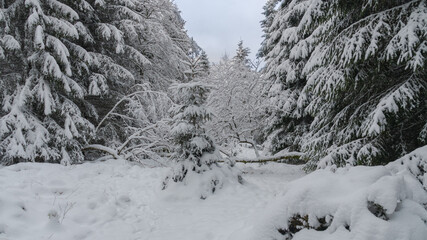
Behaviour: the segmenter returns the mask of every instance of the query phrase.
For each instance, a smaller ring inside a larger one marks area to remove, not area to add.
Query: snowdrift
[[[407,240],[425,240],[427,236],[427,145],[386,166],[368,167],[364,166],[343,168],[337,169],[333,167],[316,171],[291,183],[282,198],[271,208],[269,213],[262,219],[261,227],[255,230],[254,239],[283,239],[290,240],[335,239],[340,240],[344,239]]]

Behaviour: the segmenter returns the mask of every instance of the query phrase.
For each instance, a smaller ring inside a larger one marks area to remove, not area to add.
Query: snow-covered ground
[[[169,239],[184,240],[248,240],[281,239],[310,240],[315,239],[346,240],[425,240],[427,235],[427,145],[385,166],[369,167],[364,166],[336,169],[332,167],[316,171],[308,175],[301,170],[302,166],[294,166],[279,163],[236,165],[235,169],[241,172],[245,180],[243,185],[230,181],[221,189],[204,200],[191,188],[198,185],[161,190],[163,181],[171,169],[165,168],[148,168],[122,160],[111,160],[103,162],[90,162],[79,165],[66,166],[51,164],[23,163],[7,167],[0,167],[0,240],[42,240],[46,239],[69,240],[165,240]],[[245,158],[255,157],[250,153],[243,151]]]
[[[288,182],[304,175],[301,167],[282,164],[270,164],[261,166],[257,164],[237,165],[238,170],[244,173],[245,184],[228,185],[206,200],[202,200],[197,197],[178,198],[171,192],[161,190],[161,184],[169,169],[165,168],[146,168],[124,161],[111,160],[106,162],[86,163],[79,165],[67,166],[48,164],[24,163],[0,169],[0,240],[49,239],[67,240],[69,239],[112,240],[142,239],[157,240],[176,239],[183,240],[219,239],[246,240],[259,222],[259,217],[265,210],[271,201],[282,194]]]

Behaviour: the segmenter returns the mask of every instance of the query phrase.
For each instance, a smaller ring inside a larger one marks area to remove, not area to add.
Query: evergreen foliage
[[[205,77],[210,74],[210,63],[207,55],[205,51],[203,51],[195,42],[192,47],[189,51],[187,59],[184,63],[187,65],[187,69],[185,72],[188,81],[190,81],[194,79]]]
[[[199,82],[192,82],[188,83],[175,84],[171,88],[179,103],[170,110],[173,117],[172,137],[176,147],[174,159],[183,165],[172,179],[176,182],[181,181],[185,178],[188,171],[193,171],[199,173],[209,170],[210,166],[215,163],[220,157],[216,155],[216,147],[213,141],[207,134],[204,124],[212,118],[212,114],[205,106],[208,95],[210,90],[209,86]]]
[[[294,0],[292,1],[280,1],[277,7],[275,1],[270,1],[266,7],[267,18],[263,23],[266,34],[260,54],[266,58],[266,72],[271,82],[268,91],[273,108],[268,113],[273,122],[269,127],[272,150],[277,151],[286,148],[305,152],[309,162],[308,169],[330,165],[372,165],[383,164],[421,146],[427,117],[426,105],[427,87],[426,81],[427,77],[426,62],[427,47],[426,34],[427,4],[425,0],[405,1],[376,1],[368,0],[356,3],[338,0],[331,1],[311,0]]]
[[[112,97],[120,99],[132,94],[133,97],[129,98],[116,108],[115,114],[111,114],[99,129],[100,143],[115,148],[119,147],[137,132],[160,120],[158,112],[161,108],[164,97],[160,97],[157,101],[149,101],[152,105],[149,109],[142,102],[147,99],[147,91],[141,91],[140,85],[151,91],[166,92],[171,83],[177,81],[185,81],[185,76],[187,53],[193,46],[193,40],[189,38],[184,29],[184,23],[175,5],[170,0],[155,0],[145,1],[134,0],[130,1],[105,1],[99,8],[103,14],[99,17],[101,22],[95,29],[98,33],[98,41],[104,43],[97,46],[97,52],[103,53],[105,61],[102,65],[105,71],[112,71],[108,76],[116,93],[111,93]],[[143,110],[148,110],[143,115],[156,112],[148,122],[145,117],[140,118]],[[135,140],[130,142],[128,147],[141,146],[141,143]],[[113,36],[119,36],[118,40],[113,40]],[[116,28],[118,33],[113,33]],[[142,109],[136,109],[139,105]]]
[[[34,0],[2,2],[1,10],[2,14],[1,23],[2,52],[0,81],[2,85],[6,87],[2,95],[3,105],[0,123],[0,161],[5,164],[10,164],[22,161],[42,161],[70,163],[83,161],[83,156],[81,152],[82,145],[86,144],[94,130],[92,125],[83,115],[77,103],[85,96],[84,80],[87,76],[85,72],[75,71],[75,66],[85,62],[73,53],[73,48],[81,48],[78,41],[79,37],[78,27],[81,23],[78,13],[71,8],[75,2],[51,0],[42,1]]]
[[[171,89],[174,94],[177,104],[171,108],[170,113],[173,115],[171,135],[172,141],[175,146],[174,154],[171,159],[175,162],[172,173],[167,177],[163,183],[163,189],[170,188],[168,189],[178,188],[178,191],[182,194],[188,191],[191,195],[194,190],[201,199],[206,199],[209,195],[213,194],[227,183],[237,181],[235,182],[243,183],[242,177],[237,173],[233,169],[229,164],[219,165],[218,162],[222,158],[214,141],[208,134],[206,129],[205,124],[212,119],[213,115],[209,108],[205,107],[211,87],[201,82],[191,81],[193,82],[176,84],[172,85]],[[189,186],[187,190],[181,187]]]
[[[106,120],[96,133],[94,125],[99,124],[101,108],[110,108],[124,96],[139,90],[137,86],[149,84],[149,89],[165,91],[172,82],[185,80],[186,65],[182,63],[193,43],[184,30],[184,23],[175,4],[168,0],[98,0],[94,1],[76,0],[18,0],[0,2],[0,85],[3,89],[0,98],[3,106],[0,115],[0,162],[5,165],[23,161],[30,161],[74,163],[83,161],[82,148],[90,142],[101,142],[111,146],[123,143],[133,133],[130,129],[145,128],[146,121],[125,121],[127,113],[138,114],[132,107],[138,105],[138,101],[146,97],[144,94],[120,106],[119,113]],[[92,104],[96,98],[106,100],[102,106]]]
[[[250,50],[249,48],[243,46],[243,40],[242,40],[238,42],[238,46],[236,50],[236,54],[233,59],[237,64],[241,64],[243,65],[250,66],[250,62],[249,58]]]

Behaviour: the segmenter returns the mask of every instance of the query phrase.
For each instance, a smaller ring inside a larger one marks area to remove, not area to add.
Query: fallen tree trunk
[[[302,165],[306,163],[306,162],[301,159],[301,155],[296,154],[294,155],[290,155],[276,156],[263,158],[259,158],[251,160],[239,159],[234,160],[235,162],[247,164],[252,163],[262,163],[273,162],[284,163],[294,165]],[[223,161],[218,161],[221,162],[225,162]]]

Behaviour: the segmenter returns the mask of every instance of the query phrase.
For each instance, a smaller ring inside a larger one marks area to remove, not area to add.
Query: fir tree
[[[307,48],[307,43],[303,38],[314,30],[314,24],[303,22],[299,25],[299,21],[306,21],[308,18],[315,22],[317,18],[311,17],[315,12],[315,4],[310,1],[270,1],[264,6],[266,18],[262,23],[265,32],[264,39],[259,55],[264,57],[266,63],[264,71],[270,83],[266,85],[264,90],[267,94],[270,107],[267,110],[268,119],[265,131],[269,134],[266,146],[274,153],[284,149],[291,151],[301,151],[301,136],[308,132],[312,117],[304,111],[309,95],[301,91],[307,82],[305,75],[301,74],[303,66],[308,59],[311,48]],[[280,4],[278,10],[274,9]]]
[[[95,4],[97,12],[96,24],[89,26],[94,35],[95,42],[102,43],[94,46],[94,52],[100,63],[99,72],[105,72],[109,91],[105,97],[114,101],[109,107],[113,108],[115,102],[121,102],[114,110],[114,114],[110,114],[102,121],[102,125],[97,127],[98,143],[106,145],[111,148],[120,148],[124,143],[128,143],[127,148],[132,149],[142,145],[141,141],[135,140],[128,142],[129,138],[135,138],[134,133],[150,126],[160,119],[156,117],[166,113],[156,113],[162,108],[158,108],[157,101],[150,101],[152,110],[146,107],[147,103],[141,104],[147,97],[148,92],[164,92],[172,82],[185,80],[184,73],[186,67],[184,63],[187,51],[191,46],[191,40],[185,32],[184,27],[184,22],[180,16],[176,6],[170,0],[154,0],[146,1],[130,0],[124,1],[108,0]],[[134,154],[127,159],[136,159],[136,155],[145,157],[153,154],[140,147],[131,152],[141,152],[141,154]],[[151,118],[146,119],[145,114],[156,112]],[[142,86],[149,91],[141,91]],[[158,100],[164,100],[161,96]]]
[[[208,136],[204,124],[212,118],[212,113],[205,106],[210,89],[208,85],[198,82],[174,84],[171,88],[179,103],[170,110],[173,116],[173,124],[171,132],[173,141],[176,147],[175,152],[172,158],[177,164],[172,175],[165,180],[164,184],[164,188],[168,187],[170,179],[175,183],[196,184],[200,191],[202,200],[222,187],[225,181],[235,178],[241,182],[241,177],[237,176],[227,165],[220,167],[217,162],[221,157],[215,144],[210,136]]]
[[[276,7],[280,1],[281,0],[268,0],[266,4],[264,5],[263,10],[263,14],[265,17],[261,22],[261,26],[264,32],[263,37],[264,39],[261,44],[261,48],[259,50],[257,54],[258,57],[265,57],[268,52],[272,50],[271,49],[267,49],[267,47],[270,48],[274,45],[270,44],[267,44],[268,40],[270,37],[270,33],[271,33],[269,29],[271,26],[276,15]]]
[[[425,57],[427,52],[426,33],[427,1],[365,1],[354,3],[343,1],[296,0],[292,1],[282,1],[266,36],[264,54],[267,60],[266,68],[272,82],[269,92],[273,103],[279,107],[279,111],[271,111],[270,116],[276,119],[273,129],[277,129],[273,149],[294,148],[305,152],[310,162],[308,169],[334,164],[339,166],[360,164],[369,165],[384,164],[422,145],[422,133],[426,123],[426,62]],[[286,134],[290,129],[294,132],[300,129],[297,134]]]
[[[241,64],[249,67],[250,66],[250,62],[249,58],[250,50],[249,48],[243,46],[243,40],[239,41],[238,46],[236,50],[236,54],[233,59],[237,64]]]
[[[205,122],[209,121],[212,117],[212,113],[205,107],[206,101],[210,90],[207,85],[197,82],[192,82],[173,85],[172,89],[180,104],[176,106],[170,111],[173,115],[173,126],[172,133],[174,142],[177,146],[175,158],[178,162],[182,163],[182,170],[177,175],[173,177],[173,181],[183,181],[188,170],[200,173],[207,171],[212,164],[216,164],[216,160],[205,156],[212,155],[216,152],[216,147],[213,141],[206,133],[204,126]]]
[[[205,75],[209,75],[210,71],[210,62],[208,56],[206,52],[202,50],[200,54],[200,56],[199,65]]]
[[[2,98],[3,102],[3,113],[0,122],[0,161],[4,164],[10,164],[22,161],[42,161],[70,163],[83,161],[83,156],[80,149],[88,140],[93,130],[93,125],[83,117],[80,109],[77,104],[83,97],[86,91],[82,82],[85,73],[73,71],[77,64],[85,64],[83,60],[72,52],[73,48],[78,47],[79,31],[79,15],[70,7],[70,3],[53,0],[39,1],[15,1],[7,5],[2,1],[0,22],[5,27],[0,30],[3,40],[2,48],[6,49],[6,54],[2,60],[2,66],[6,66],[0,74],[2,85],[9,85]],[[4,82],[9,80],[12,84]]]
[[[185,72],[186,75],[188,80],[193,80],[197,78],[205,77],[205,76],[209,75],[210,65],[207,55],[199,46],[195,44],[193,48],[190,49],[188,54],[187,61],[185,61],[185,65],[186,64],[188,69]]]
[[[185,65],[183,61],[192,44],[183,27],[184,23],[174,3],[168,0],[151,0],[147,1],[129,0],[72,1],[68,0],[19,0],[15,1],[0,1],[0,85],[4,90],[0,96],[3,106],[0,115],[0,160],[4,165],[21,161],[79,162],[83,160],[82,148],[90,141],[102,142],[108,145],[120,144],[133,134],[133,130],[146,127],[139,121],[134,121],[140,112],[134,110],[140,98],[135,97],[125,104],[119,106],[118,114],[112,114],[95,133],[94,127],[116,102],[134,91],[138,91],[138,86],[149,84],[149,89],[165,91],[172,81],[184,81]],[[91,104],[96,97],[101,98],[102,106],[95,107]]]

